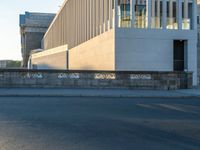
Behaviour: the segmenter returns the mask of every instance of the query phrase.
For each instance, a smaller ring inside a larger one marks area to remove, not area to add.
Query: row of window
[[[118,25],[120,27],[128,27],[143,28],[147,28],[148,26],[148,21],[147,6],[145,1],[137,0],[135,4],[133,9],[131,5],[130,0],[122,0],[118,1],[118,16],[119,20]],[[171,3],[168,1],[166,5],[166,11],[167,9],[166,16],[166,28],[169,29],[178,29],[177,8],[176,10],[177,4],[175,1]],[[163,28],[163,5],[162,1],[152,1],[155,2],[153,8],[152,6],[151,19],[151,28]],[[187,18],[183,15],[185,15],[184,11],[184,3],[182,3],[182,29],[192,29],[192,3],[188,3],[187,14]],[[135,10],[135,13],[132,13],[132,9],[133,10]],[[131,16],[134,14],[136,16]],[[134,18],[134,21],[131,20]]]

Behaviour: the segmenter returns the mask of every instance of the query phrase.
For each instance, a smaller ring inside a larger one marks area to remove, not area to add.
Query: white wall
[[[172,30],[140,29],[136,29],[116,28],[115,35],[115,51],[116,57],[115,61],[116,66],[116,70],[121,70],[144,71],[173,71],[173,40],[188,40],[188,57],[187,55],[188,63],[188,71],[193,71],[193,84],[196,85],[197,83],[197,39],[195,30]]]
[[[37,53],[32,54],[31,57],[31,61],[32,65],[38,66],[37,67],[37,69],[59,69],[66,70],[67,68],[67,52],[68,46],[66,45],[64,45],[62,46],[47,50]]]
[[[115,70],[115,63],[114,44],[114,30],[112,29],[96,37],[85,42],[84,43],[69,50],[69,69],[72,70]]]

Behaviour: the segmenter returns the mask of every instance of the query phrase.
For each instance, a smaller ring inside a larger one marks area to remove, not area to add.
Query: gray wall
[[[115,57],[116,70],[124,71],[122,70],[131,71],[173,71],[173,40],[188,40],[187,48],[186,65],[186,70],[193,72],[193,85],[197,85],[197,34],[196,30],[165,30],[147,29],[115,28]]]
[[[22,53],[23,59],[24,68],[27,65],[30,54],[31,51],[35,49],[41,48],[41,40],[43,39],[44,33],[38,32],[27,32],[25,35],[25,51]]]

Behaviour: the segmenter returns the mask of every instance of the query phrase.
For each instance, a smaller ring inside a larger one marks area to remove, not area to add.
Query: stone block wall
[[[74,71],[52,70],[7,70],[3,69],[5,70],[0,70],[0,87],[8,87],[6,88],[15,87],[19,87],[28,88],[32,87],[53,88],[57,87],[62,88],[114,88],[137,89],[155,89],[159,90],[163,89],[166,90],[183,89],[192,88],[192,73],[188,72],[140,72],[120,71],[116,72],[112,71]]]

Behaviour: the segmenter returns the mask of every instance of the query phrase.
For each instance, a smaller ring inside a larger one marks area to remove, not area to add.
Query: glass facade
[[[181,0],[180,5],[178,0],[166,0],[164,6],[164,1],[160,0],[118,0],[118,27],[123,28],[147,28],[149,27],[155,29],[171,29],[175,30],[180,29],[178,28],[187,30],[192,29],[192,23],[193,23],[192,19],[193,5],[194,5],[191,1],[187,0]],[[182,14],[181,22],[183,23],[179,23],[179,19]],[[149,7],[148,4],[152,4]],[[180,9],[181,11],[178,10]]]
[[[168,1],[167,4],[167,24],[166,28],[169,29],[178,29],[177,16],[177,11],[176,7],[177,7],[176,1]]]
[[[130,8],[131,8],[130,1],[131,0],[119,0],[118,2],[118,6],[119,22],[119,27],[123,27],[127,28],[125,27],[129,28],[131,27],[132,13],[130,12],[132,12]]]
[[[146,7],[146,2],[144,1],[137,0],[135,6],[135,27],[138,28],[147,28],[147,18],[146,14],[147,16]]]
[[[156,0],[158,1],[154,0],[151,2],[155,5],[152,5],[152,10],[151,19],[152,23],[151,21],[152,25],[151,23],[151,28],[158,28],[156,29],[162,28],[162,12],[163,14],[162,7],[162,1],[158,0]]]

